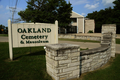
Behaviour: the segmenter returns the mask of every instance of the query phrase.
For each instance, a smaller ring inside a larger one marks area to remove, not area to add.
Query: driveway
[[[96,43],[86,42],[80,42],[66,41],[60,41],[59,39],[58,43],[64,43],[75,44],[80,45],[80,48],[86,49],[87,48],[91,49],[95,48],[100,47],[100,43]],[[8,42],[8,37],[0,37],[0,42]],[[119,53],[120,55],[120,44],[116,44],[116,53]]]
[[[0,37],[0,42],[8,42],[8,37]]]
[[[80,45],[80,48],[86,49],[87,48],[91,49],[96,48],[101,46],[100,43],[96,43],[86,42],[79,42],[67,41],[60,41],[59,39],[58,43],[66,43],[73,44]],[[120,54],[120,44],[116,44],[116,53]]]

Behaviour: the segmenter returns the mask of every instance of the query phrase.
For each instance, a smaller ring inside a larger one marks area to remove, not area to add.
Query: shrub
[[[88,33],[93,33],[93,30],[89,30]]]

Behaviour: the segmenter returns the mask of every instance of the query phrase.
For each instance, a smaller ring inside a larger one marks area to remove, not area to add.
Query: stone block
[[[82,65],[82,67],[90,67],[90,63],[85,63],[87,64]]]
[[[82,68],[81,71],[81,73],[84,73],[89,71],[89,68]]]
[[[78,57],[73,57],[70,59],[74,60],[78,60]]]
[[[95,63],[91,62],[91,65],[92,67],[96,65],[97,63],[98,62]]]
[[[78,59],[75,59],[70,61],[73,63],[74,62],[78,62]]]
[[[59,64],[58,68],[59,66],[59,68],[64,67],[68,67],[68,63],[64,64]]]
[[[49,49],[44,50],[47,51],[45,52],[53,56],[57,56],[57,51],[51,50]]]
[[[80,69],[75,70],[73,72],[73,76],[78,75],[79,75],[80,71]]]
[[[63,73],[63,69],[59,69],[59,73]]]
[[[59,57],[55,57],[55,60],[61,60],[68,59],[68,56],[63,56]]]
[[[58,61],[56,61],[52,59],[50,59],[50,58],[46,56],[46,62],[47,62],[55,67],[58,67]]]
[[[72,62],[74,63],[69,63],[68,66],[69,67],[75,66],[79,66],[80,64],[80,62]]]
[[[82,60],[81,64],[83,65],[84,64],[88,63],[92,61],[92,59],[87,59],[89,60]]]
[[[59,61],[59,64],[71,63],[71,59],[67,60],[63,60]]]
[[[93,56],[92,60],[93,59],[98,59],[100,57],[98,56]]]
[[[79,69],[79,67],[77,66],[73,66],[75,67],[71,67],[64,69],[63,68],[63,72],[73,71],[74,70]]]
[[[52,55],[51,56],[51,52],[46,52],[46,56],[47,56],[52,59],[56,58]]]
[[[68,56],[68,53],[61,53],[60,55],[60,53],[56,56],[60,57],[64,56]]]
[[[74,53],[70,53],[69,52],[68,57],[71,57],[80,56],[80,52],[72,52]]]
[[[60,78],[60,80],[66,80],[68,76],[68,74],[66,74],[59,76]]]
[[[59,77],[60,76],[69,75],[67,74],[72,74],[72,71],[67,71],[69,72],[58,73],[60,74],[55,74],[55,76]]]
[[[56,69],[53,68],[48,65],[47,66],[47,67],[51,73],[56,74],[54,73],[59,73],[59,71],[60,70]]]

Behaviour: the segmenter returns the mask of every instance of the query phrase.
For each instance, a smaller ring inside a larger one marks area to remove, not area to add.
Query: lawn
[[[117,39],[116,37],[116,44],[120,44],[120,39]]]
[[[68,41],[72,41],[81,42],[89,42],[96,43],[100,43],[100,41],[88,40],[75,39],[71,39],[59,38],[58,40]]]
[[[0,36],[4,37],[8,37],[8,34],[0,34]]]
[[[30,52],[30,48],[15,48],[13,49],[14,57],[14,61],[10,61],[9,58],[9,50],[8,43],[1,43],[0,41],[0,80],[52,80],[50,76],[46,73],[46,67],[45,52],[43,48],[44,47],[32,47],[31,50],[31,54]]]
[[[71,39],[59,38],[59,40],[70,41],[83,42],[91,42],[96,43],[100,43],[100,41],[89,40],[85,40],[75,39]],[[0,37],[8,37],[8,34],[0,34]],[[116,44],[120,44],[120,39],[117,39],[116,37]]]
[[[46,67],[45,52],[43,48],[44,47],[33,47],[31,48],[31,52],[30,54],[30,50],[29,46],[28,48],[15,48],[13,49],[14,57],[14,61],[10,61],[9,58],[9,50],[8,43],[6,42],[0,42],[0,80],[52,80],[52,78],[47,74],[46,69]],[[86,74],[85,76],[81,75],[82,76],[78,79],[81,80],[120,80],[120,55],[116,55],[116,58],[112,58],[113,61],[110,61],[109,64],[110,66],[106,68],[91,72],[88,73],[84,73]]]

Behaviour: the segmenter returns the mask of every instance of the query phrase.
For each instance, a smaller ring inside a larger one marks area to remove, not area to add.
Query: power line
[[[18,0],[16,0],[16,2],[15,7],[10,7],[8,8],[12,9],[12,24],[13,22],[15,10],[16,9]]]

